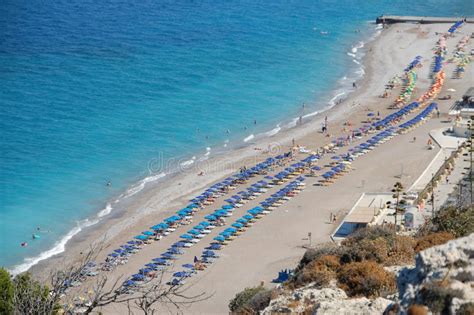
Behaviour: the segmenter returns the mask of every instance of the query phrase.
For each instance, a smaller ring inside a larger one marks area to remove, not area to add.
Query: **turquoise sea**
[[[374,19],[381,14],[452,16],[473,15],[473,6],[467,0],[381,1],[377,0],[259,1],[135,1],[45,0],[41,1],[7,0],[2,2],[0,24],[0,265],[12,268],[23,263],[19,270],[62,250],[67,240],[83,226],[113,210],[107,202],[139,191],[145,184],[162,176],[163,169],[150,168],[150,160],[175,158],[175,164],[190,164],[223,149],[251,142],[251,138],[274,134],[292,122],[292,118],[322,110],[334,96],[345,91],[362,73],[359,64],[363,44],[375,34]],[[31,240],[34,231],[41,235],[41,239]],[[26,240],[28,247],[19,246]]]

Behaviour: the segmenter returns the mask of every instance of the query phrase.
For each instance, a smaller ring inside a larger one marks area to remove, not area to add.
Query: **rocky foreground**
[[[403,266],[387,268],[397,276],[398,293],[389,296],[370,299],[365,297],[357,298],[349,298],[344,290],[336,286],[333,280],[328,287],[318,289],[312,283],[272,299],[267,307],[263,310],[261,314],[288,313],[340,314],[426,314],[430,313],[457,314],[474,314],[474,233],[469,236],[453,240],[445,244],[429,248],[417,253],[415,266]]]

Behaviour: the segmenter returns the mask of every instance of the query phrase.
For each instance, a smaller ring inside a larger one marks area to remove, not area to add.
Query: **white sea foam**
[[[208,156],[209,156],[211,152],[211,148],[209,147],[206,148],[206,153],[203,155]]]
[[[304,118],[308,118],[314,116],[315,116],[320,112],[318,111],[314,111],[316,112],[312,112],[307,114],[301,117]]]
[[[166,176],[166,174],[164,173],[160,173],[156,175],[149,176],[140,181],[135,185],[130,188],[123,194],[119,197],[128,198],[136,194],[145,188],[146,184],[157,180]]]
[[[331,99],[329,102],[330,105],[334,105],[336,104],[336,100],[337,100],[341,97],[347,93],[344,91],[343,91],[337,94],[332,98]]]
[[[295,118],[285,126],[288,128],[292,128],[296,126],[299,119],[300,118]]]
[[[265,133],[263,134],[268,137],[273,136],[279,133],[281,129],[280,125],[278,124],[275,128]]]
[[[61,239],[54,244],[52,248],[39,254],[38,256],[25,258],[24,262],[14,267],[10,270],[11,274],[16,275],[26,271],[34,265],[41,261],[61,253],[65,251],[65,246],[68,241],[74,236],[80,232],[84,228],[95,224],[99,222],[99,220],[91,220],[86,219],[78,224]]]
[[[189,160],[185,161],[179,164],[183,167],[185,167],[191,165],[195,162],[196,158],[196,156],[194,156]]]
[[[356,57],[356,54],[352,53],[347,52],[349,53],[346,54],[354,58]]]
[[[111,204],[109,203],[107,203],[105,208],[100,211],[97,215],[98,218],[100,218],[105,216],[111,213],[112,209],[113,209]]]
[[[256,137],[252,134],[248,136],[242,141],[247,142],[255,138]]]

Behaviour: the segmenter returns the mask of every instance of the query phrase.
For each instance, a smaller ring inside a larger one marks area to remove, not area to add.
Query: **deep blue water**
[[[212,151],[223,147],[226,139],[240,144],[245,137],[267,131],[288,118],[321,109],[342,77],[358,69],[346,53],[375,27],[367,23],[382,13],[413,15],[472,15],[473,8],[467,0],[411,1],[408,6],[405,0],[329,1],[135,1],[45,0],[41,1],[7,0],[2,2],[0,25],[0,265],[11,267],[50,248],[82,220],[92,216],[105,207],[107,201],[149,174],[149,162],[160,155],[164,158],[202,156],[210,146]],[[30,236],[38,226],[51,232],[41,232],[41,239],[32,241]],[[20,247],[22,241],[28,241],[29,247]],[[308,104],[303,112],[302,103]],[[112,187],[104,185],[110,180]]]

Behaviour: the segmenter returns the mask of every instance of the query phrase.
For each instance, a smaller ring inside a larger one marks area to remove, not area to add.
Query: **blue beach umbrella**
[[[194,265],[190,264],[183,264],[182,267],[190,269],[194,269]]]
[[[157,264],[166,264],[167,262],[165,259],[161,258],[154,258],[151,260]]]
[[[139,274],[135,274],[133,275],[132,276],[132,280],[135,281],[143,281],[145,277],[143,276],[145,275]]]
[[[224,242],[225,240],[226,239],[222,236],[217,236],[216,238],[215,236],[213,240],[215,240],[219,242]]]

